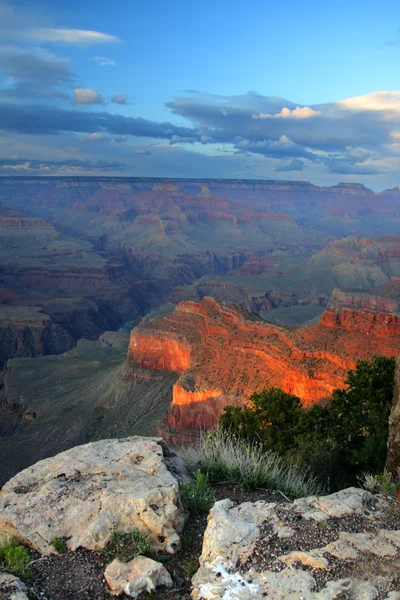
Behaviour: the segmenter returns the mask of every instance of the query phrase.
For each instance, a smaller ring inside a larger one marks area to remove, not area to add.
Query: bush
[[[112,562],[114,559],[118,559],[123,562],[127,562],[139,556],[148,553],[151,549],[151,543],[148,536],[143,535],[139,530],[135,529],[128,533],[117,530],[114,530],[111,534],[110,539],[103,551],[105,557],[108,562]]]
[[[27,579],[32,576],[32,572],[28,567],[31,561],[31,559],[27,549],[23,546],[12,541],[9,541],[0,548],[0,561],[3,567],[6,571],[23,579]]]
[[[232,432],[236,437],[253,442],[260,441],[263,445],[264,449],[273,451],[282,454],[295,446],[295,440],[296,428],[302,413],[302,408],[300,399],[277,388],[270,388],[254,394],[250,397],[251,406],[245,408],[235,407],[226,407],[220,419],[221,429]]]
[[[67,551],[67,544],[65,539],[58,537],[54,537],[51,542],[53,546],[57,553],[61,554],[65,554]]]
[[[272,388],[252,395],[250,406],[244,408],[226,407],[220,419],[221,429],[238,440],[244,440],[253,448],[258,443],[266,453],[272,451],[296,464],[302,470],[309,468],[327,490],[332,491],[357,483],[357,479],[363,472],[382,473],[387,456],[388,422],[392,401],[394,381],[395,359],[375,356],[369,361],[358,361],[356,369],[349,371],[346,383],[349,388],[334,390],[332,401],[325,408],[317,405],[304,410],[299,399],[276,388]],[[224,463],[216,457],[210,457],[208,467],[211,478]],[[254,466],[255,479],[259,480],[260,476]]]
[[[199,471],[196,476],[195,480],[187,484],[181,484],[180,489],[182,501],[185,507],[190,511],[196,514],[208,511],[212,506],[215,500],[215,497],[213,492],[209,485],[208,475]]]

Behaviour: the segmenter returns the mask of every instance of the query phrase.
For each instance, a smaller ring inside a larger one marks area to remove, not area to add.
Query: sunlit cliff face
[[[300,397],[305,406],[330,397],[335,388],[344,386],[347,370],[354,367],[359,358],[370,358],[375,354],[398,355],[400,351],[400,316],[349,308],[330,308],[317,325],[298,329],[282,328],[246,316],[236,306],[206,298],[200,302],[181,302],[173,312],[157,321],[142,324],[132,331],[128,356],[129,376],[146,379],[155,376],[158,371],[173,371],[180,377],[173,389],[172,403],[168,416],[168,424],[174,429],[208,429],[216,424],[225,405],[246,403],[253,392],[274,385]]]

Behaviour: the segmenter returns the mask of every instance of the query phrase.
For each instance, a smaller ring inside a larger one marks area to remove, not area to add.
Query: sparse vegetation
[[[209,478],[207,474],[200,471],[198,471],[194,480],[186,484],[181,484],[180,489],[183,505],[190,511],[196,514],[208,511],[213,504],[215,499],[213,491],[209,485]]]
[[[31,560],[27,548],[12,540],[9,540],[0,547],[0,562],[4,570],[23,579],[28,579],[31,577],[32,573],[29,567]]]
[[[107,561],[111,562],[116,558],[123,562],[128,562],[140,555],[144,555],[151,551],[151,543],[148,536],[144,535],[136,529],[135,529],[128,533],[117,530],[114,530],[111,535],[110,540],[104,549],[103,552]]]
[[[379,493],[387,495],[397,499],[397,492],[400,487],[400,481],[393,482],[390,477],[386,472],[382,474],[373,475],[371,474],[364,474],[362,478],[360,478],[364,488],[373,493]]]
[[[280,491],[293,497],[298,497],[318,493],[322,491],[315,478],[310,475],[306,469],[300,469],[292,462],[285,460],[272,451],[265,451],[262,444],[258,442],[250,443],[243,439],[235,437],[220,427],[202,437],[199,447],[183,454],[194,468],[198,467],[211,483],[239,483],[245,491],[252,491],[258,488],[266,488]]]
[[[185,561],[184,560],[183,566],[183,570],[188,577],[192,578],[197,571],[199,567],[199,561],[193,558]]]
[[[65,554],[67,551],[67,544],[65,539],[58,537],[54,537],[51,542],[54,548],[58,554]]]

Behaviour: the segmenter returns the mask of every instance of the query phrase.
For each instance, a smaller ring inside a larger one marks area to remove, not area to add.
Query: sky
[[[307,180],[319,185],[332,185],[340,181],[360,182],[377,191],[400,184],[400,3],[389,0],[338,0],[332,3],[291,0],[281,3],[264,0],[168,0],[115,0],[111,2],[64,0],[0,0],[0,175],[110,175],[121,176],[274,179]]]

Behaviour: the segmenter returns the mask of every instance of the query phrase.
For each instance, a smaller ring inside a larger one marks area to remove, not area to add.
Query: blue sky
[[[289,0],[284,3],[255,0],[158,1],[116,0],[111,3],[70,0],[36,1],[0,0],[0,174],[102,174],[173,177],[238,177],[303,179],[326,185],[341,181],[361,181],[376,190],[400,183],[400,7],[396,1],[353,1],[329,3]]]

